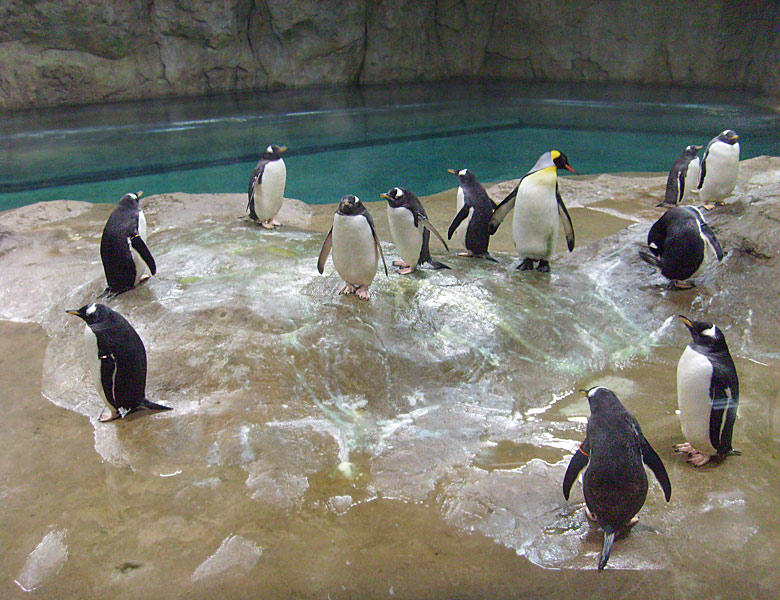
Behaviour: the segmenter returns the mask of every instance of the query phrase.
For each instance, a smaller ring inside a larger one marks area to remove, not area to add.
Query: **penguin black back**
[[[467,169],[457,171],[450,169],[449,172],[457,176],[463,193],[463,205],[454,218],[448,230],[448,239],[451,239],[455,231],[463,221],[469,218],[465,239],[465,245],[468,252],[472,255],[479,257],[483,257],[494,260],[488,253],[488,248],[490,237],[488,226],[496,206],[483,187],[472,172]]]
[[[672,167],[668,176],[664,201],[657,206],[673,206],[678,204],[684,199],[687,189],[698,186],[698,176],[695,181],[687,179],[687,172],[691,161],[697,158],[698,152],[703,146],[689,145],[683,151]]]

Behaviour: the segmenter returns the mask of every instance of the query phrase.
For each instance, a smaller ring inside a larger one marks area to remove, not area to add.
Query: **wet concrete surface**
[[[149,354],[148,398],[174,407],[173,411],[99,424],[100,401],[88,377],[79,321],[63,312],[90,301],[104,286],[98,251],[100,231],[113,206],[73,203],[26,208],[0,215],[0,380],[4,385],[0,494],[0,592],[3,597],[528,598],[778,597],[778,483],[780,420],[776,303],[777,248],[767,230],[777,205],[772,179],[780,169],[777,158],[747,161],[735,206],[714,211],[710,219],[729,253],[723,264],[709,268],[693,290],[675,293],[635,255],[663,194],[664,177],[645,174],[562,179],[561,188],[575,225],[579,247],[570,256],[562,242],[549,276],[516,272],[510,225],[504,224],[490,245],[500,264],[446,256],[433,240],[431,250],[453,270],[376,278],[370,303],[336,295],[341,284],[330,263],[321,277],[315,263],[335,206],[311,207],[288,201],[281,218],[287,226],[271,234],[239,218],[246,203],[240,195],[152,197],[143,201],[159,273],[146,284],[109,302],[138,329]],[[566,463],[583,436],[588,404],[575,390],[597,384],[611,387],[637,418],[668,469],[674,492],[668,505],[653,478],[639,525],[615,545],[607,570],[595,571],[602,534],[584,518],[580,484],[566,503],[560,490]],[[676,409],[674,366],[690,336],[672,316],[711,317],[724,330],[737,364],[742,394],[734,441],[744,455],[694,470],[670,449],[682,439]],[[423,200],[434,224],[444,234],[454,211],[454,189]],[[369,204],[389,261],[395,258],[382,202]],[[499,200],[512,185],[490,189]]]

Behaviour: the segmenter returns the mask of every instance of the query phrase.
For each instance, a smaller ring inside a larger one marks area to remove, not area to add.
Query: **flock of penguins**
[[[643,435],[639,424],[611,390],[600,386],[585,391],[591,410],[585,439],[570,460],[562,486],[566,500],[579,473],[587,467],[582,479],[587,515],[604,530],[603,547],[597,567],[601,570],[607,562],[615,536],[629,531],[646,499],[648,484],[643,462],[653,471],[669,502],[672,487],[662,461]],[[558,189],[557,169],[573,170],[564,154],[554,150],[544,153],[502,203],[495,204],[470,170],[449,171],[458,177],[457,212],[448,230],[448,240],[455,235],[466,250],[464,256],[494,260],[487,251],[490,238],[507,215],[513,210],[513,237],[521,261],[517,269],[547,272],[562,224],[570,252],[575,245],[573,224]],[[704,204],[721,202],[731,194],[737,181],[739,154],[738,136],[728,129],[710,141],[700,161],[697,154],[701,146],[688,146],[670,171],[664,203],[670,208],[650,229],[643,259],[660,269],[673,287],[686,288],[710,259],[724,256],[719,242],[698,208],[680,205],[695,188]],[[722,331],[711,323],[679,317],[693,337],[679,361],[677,371],[678,401],[685,443],[675,447],[695,466],[736,453],[731,442],[739,398],[738,377]],[[111,421],[142,409],[171,410],[145,397],[147,362],[143,341],[125,318],[104,304],[91,303],[69,313],[84,319],[86,352],[95,386],[106,406],[99,421]],[[336,271],[346,283],[341,294],[354,294],[366,301],[381,258],[386,274],[387,267],[370,213],[355,195],[343,196],[317,261],[320,274],[331,252]],[[110,298],[131,289],[157,271],[155,261],[146,243],[146,220],[139,204],[141,192],[125,194],[107,221],[99,248],[108,286],[100,297]],[[450,268],[430,256],[429,241],[431,231],[446,248],[446,242],[430,222],[420,201],[411,191],[397,187],[384,194],[391,233],[401,259],[394,263],[402,274],[410,274],[425,263],[436,269]],[[275,217],[282,206],[286,181],[286,165],[281,157],[287,148],[273,145],[266,148],[250,179],[247,208],[250,218],[269,230],[280,225]]]

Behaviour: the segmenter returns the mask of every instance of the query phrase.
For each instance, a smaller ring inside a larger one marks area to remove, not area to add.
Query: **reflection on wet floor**
[[[173,209],[171,199],[151,198],[146,207],[159,276],[111,302],[139,330],[149,354],[148,398],[174,406],[174,411],[106,424],[96,422],[101,408],[84,366],[80,324],[64,313],[103,289],[100,265],[93,251],[109,207],[99,207],[33,234],[8,281],[42,260],[58,264],[26,299],[4,295],[4,310],[41,325],[2,322],[2,378],[12,384],[3,432],[1,538],[7,550],[0,573],[5,594],[35,588],[54,598],[76,593],[113,597],[247,595],[262,597],[508,597],[541,595],[611,597],[677,597],[739,589],[736,579],[752,581],[759,593],[777,588],[775,539],[780,531],[776,502],[778,362],[757,343],[734,350],[743,392],[734,443],[744,454],[695,471],[671,451],[680,438],[673,373],[687,338],[667,317],[707,301],[711,278],[696,290],[669,297],[660,285],[614,280],[632,266],[619,259],[634,248],[636,232],[615,239],[613,248],[587,260],[584,253],[556,257],[551,276],[517,274],[507,231],[494,242],[499,265],[452,257],[452,271],[426,271],[414,277],[377,276],[369,304],[336,295],[341,284],[330,265],[321,277],[314,266],[331,206],[269,234],[236,217],[241,209],[217,199],[194,228],[188,220],[203,199]],[[580,484],[565,502],[560,487],[568,457],[583,438],[587,404],[575,390],[597,384],[610,386],[634,414],[666,464],[674,489],[669,505],[653,479],[639,525],[615,545],[607,573],[594,573],[602,534],[584,518]],[[627,222],[589,205],[572,209],[583,244],[624,227]],[[455,203],[451,193],[427,200],[432,220],[441,230]],[[381,238],[388,239],[382,205],[371,205]],[[627,214],[642,214],[644,200],[619,206]],[[36,290],[59,289],[56,299]]]

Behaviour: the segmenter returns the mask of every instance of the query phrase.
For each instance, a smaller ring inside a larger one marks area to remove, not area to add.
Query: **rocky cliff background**
[[[609,81],[747,88],[774,95],[780,94],[780,4],[774,0],[592,0],[408,0],[0,0],[0,108],[12,108],[326,84],[349,84],[487,76],[539,81]]]

